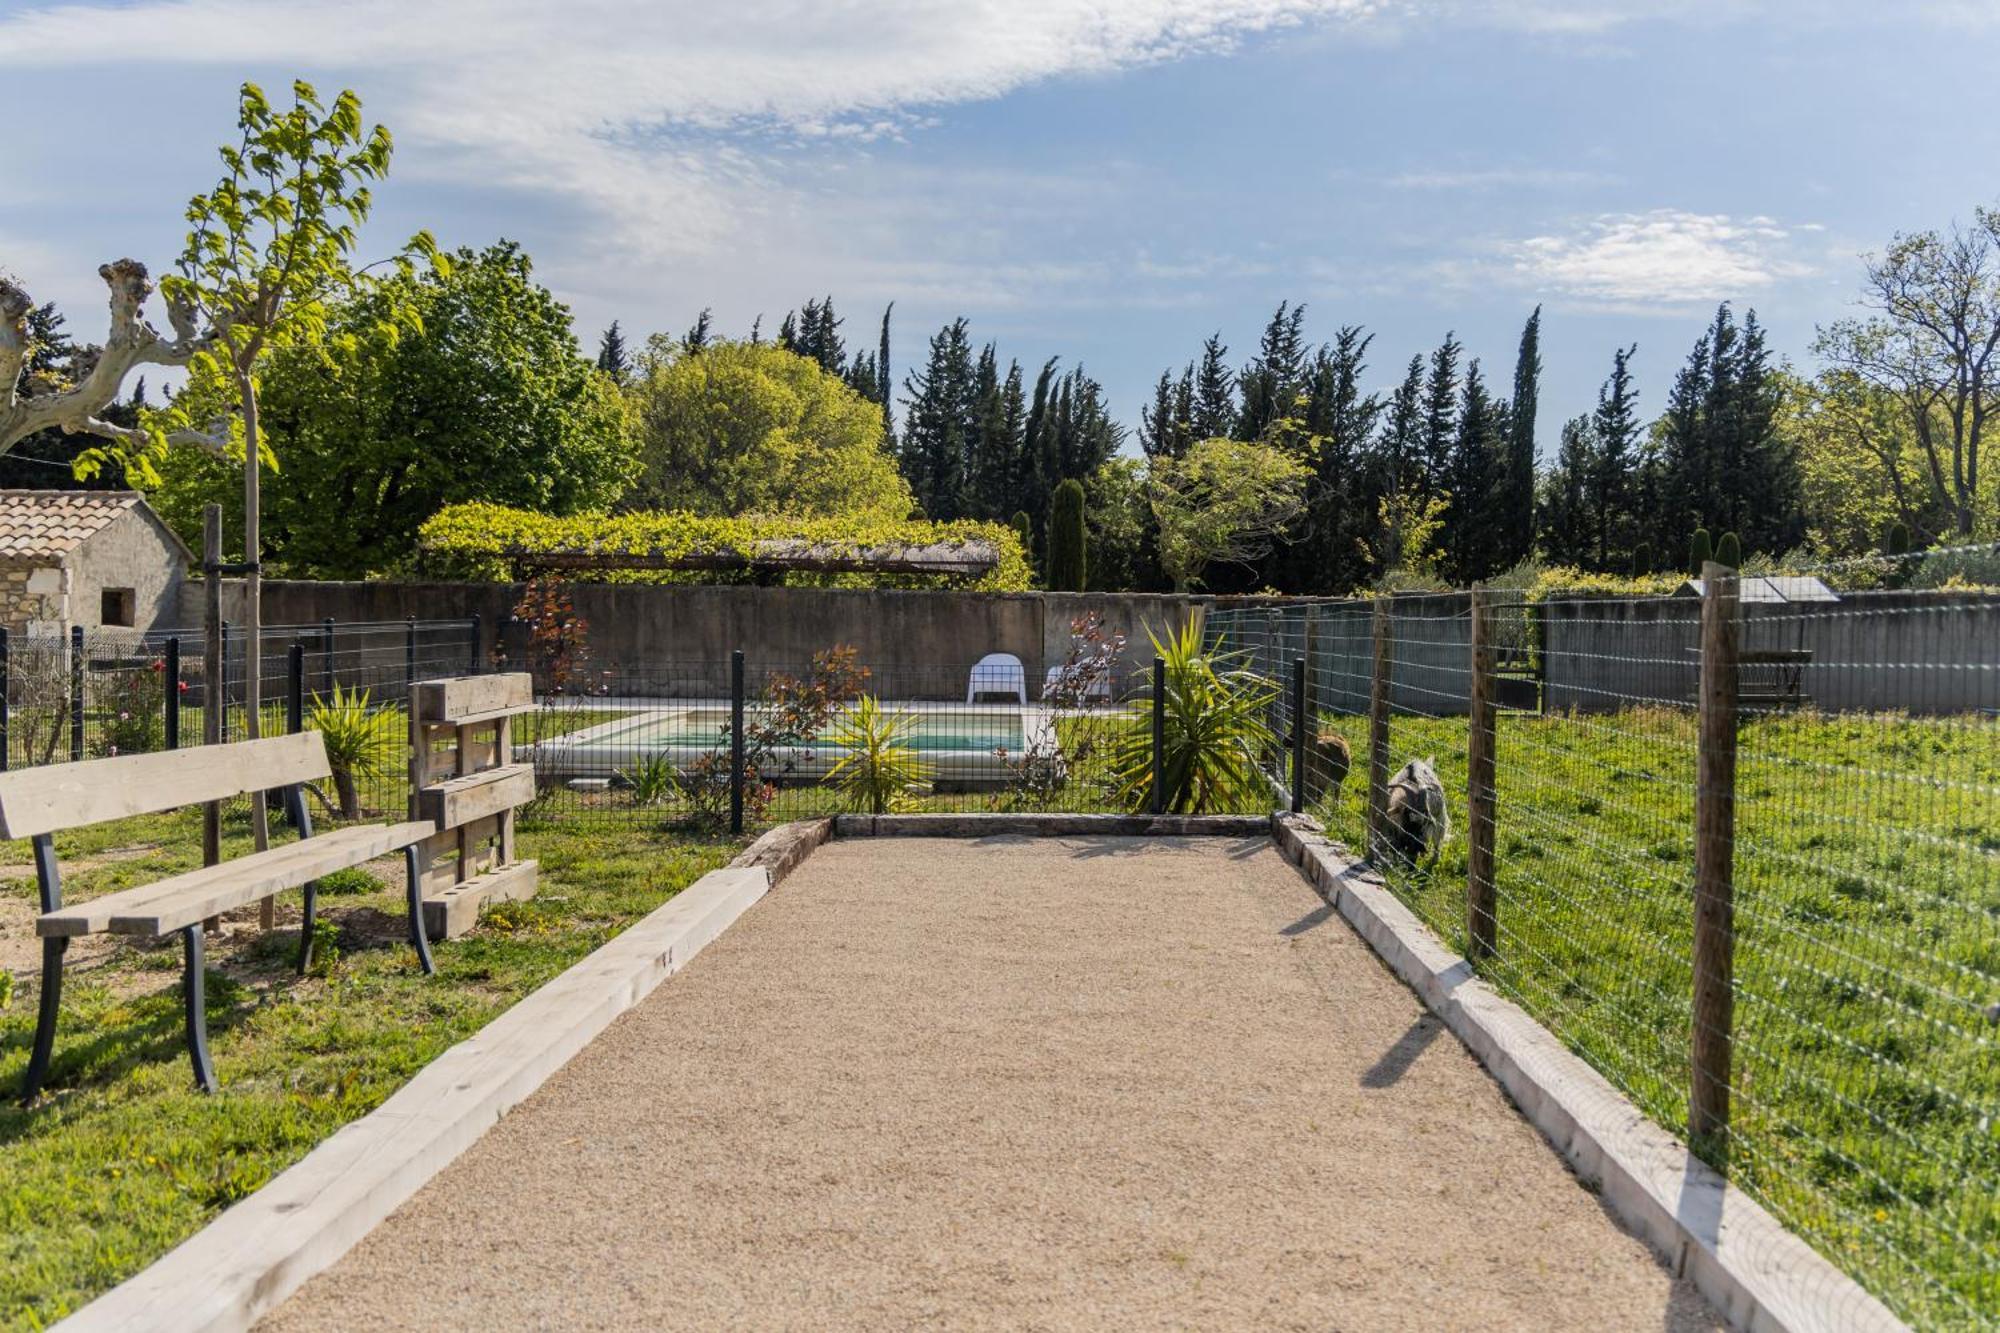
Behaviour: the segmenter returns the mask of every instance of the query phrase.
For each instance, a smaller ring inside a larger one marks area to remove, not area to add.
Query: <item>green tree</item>
[[[1148,500],[1146,462],[1122,455],[1108,460],[1085,480],[1089,559],[1088,583],[1092,591],[1164,591],[1167,586],[1159,565],[1157,523]]]
[[[1019,540],[1023,551],[1032,563],[1036,547],[1034,526],[1032,518],[1024,509],[1015,512],[1009,521]]]
[[[1724,533],[1716,544],[1713,558],[1716,563],[1732,569],[1740,568],[1742,563],[1742,548],[1737,534],[1733,531]]]
[[[1085,493],[1081,481],[1067,478],[1054,489],[1049,517],[1045,584],[1052,591],[1080,592],[1085,588],[1087,569],[1085,507]]]
[[[1588,416],[1577,416],[1563,423],[1561,443],[1556,446],[1556,463],[1543,480],[1535,526],[1542,553],[1552,564],[1589,568],[1597,565],[1598,524],[1592,505],[1598,468],[1597,457],[1597,433]]]
[[[1499,485],[1493,498],[1495,508],[1493,570],[1509,569],[1532,552],[1535,532],[1536,428],[1540,376],[1542,365],[1539,349],[1541,306],[1537,306],[1524,326],[1518,347],[1512,396],[1506,408],[1506,444]]]
[[[1614,350],[1613,367],[1601,389],[1591,421],[1594,445],[1587,511],[1594,528],[1594,568],[1605,573],[1628,567],[1637,535],[1639,501],[1636,474],[1640,464],[1640,427],[1637,411],[1638,394],[1632,378],[1631,361],[1636,354],[1636,344]]]
[[[1250,440],[1264,439],[1276,422],[1293,414],[1302,385],[1307,353],[1303,329],[1305,306],[1281,302],[1261,337],[1258,353],[1237,377],[1242,406],[1236,421],[1235,438]]]
[[[215,330],[206,347],[188,362],[188,382],[169,406],[146,416],[147,445],[123,459],[128,477],[158,484],[157,462],[169,449],[169,440],[221,419],[228,421],[228,448],[243,458],[243,549],[251,562],[245,578],[244,637],[255,644],[261,632],[261,470],[273,458],[261,427],[258,372],[262,359],[276,349],[322,341],[329,302],[354,283],[350,257],[372,202],[369,183],[386,175],[393,145],[385,128],[365,128],[358,96],[347,90],[325,105],[311,84],[296,81],[290,108],[276,109],[254,83],[239,90],[239,141],[219,150],[225,173],[213,189],[190,200],[186,215],[193,228],[175,274],[162,279],[161,291],[177,327],[206,324]],[[248,735],[258,735],[261,713],[261,655],[247,658],[244,691]],[[428,234],[419,234],[395,260],[398,272],[413,272],[415,257],[429,257],[437,268],[447,267]],[[414,312],[391,310],[383,331],[416,324]],[[258,846],[265,844],[262,800],[253,802]],[[79,466],[102,465],[86,456]]]
[[[968,459],[974,398],[975,369],[966,320],[960,317],[931,337],[926,365],[906,378],[904,423],[900,444],[901,470],[925,515],[938,521],[959,518],[966,512]]]
[[[260,374],[265,435],[285,466],[270,476],[264,497],[267,533],[289,575],[359,579],[411,567],[419,525],[446,505],[485,500],[560,515],[607,507],[621,495],[635,470],[618,391],[577,345],[567,308],[534,280],[531,262],[515,243],[502,241],[481,251],[459,249],[446,268],[398,274],[367,282],[326,309],[324,338],[280,347],[269,355]],[[163,467],[164,481],[151,496],[169,522],[192,542],[199,539],[202,504],[229,501],[230,466],[210,455],[181,451]],[[398,311],[414,315],[421,327],[389,333]]]
[[[1269,552],[1274,541],[1302,512],[1310,469],[1282,451],[1263,444],[1214,438],[1198,442],[1182,459],[1156,458],[1149,463],[1148,493],[1158,526],[1161,565],[1177,591],[1188,591],[1201,581],[1203,575],[1213,563],[1253,564]]]
[[[1750,549],[1776,553],[1790,549],[1805,537],[1798,461],[1790,444],[1776,428],[1780,390],[1754,310],[1739,325],[1727,304],[1722,305],[1674,381],[1658,435],[1660,478],[1658,512],[1650,516],[1650,527],[1686,529],[1693,524],[1737,531]]]
[[[694,356],[670,338],[654,337],[626,396],[636,432],[640,472],[622,506],[634,510],[678,510],[713,516],[756,514],[826,516],[870,513],[901,520],[910,514],[911,496],[883,444],[879,410],[817,362],[774,345],[716,340]]]
[[[1691,577],[1699,577],[1705,564],[1714,558],[1710,532],[1705,528],[1697,528],[1691,538],[1688,562],[1688,572]]]
[[[630,369],[630,361],[625,339],[619,321],[614,320],[602,335],[596,359],[596,368],[608,375],[614,383],[622,387],[626,382]]]
[[[1873,319],[1841,321],[1821,331],[1814,349],[1835,367],[1849,372],[1899,402],[1907,421],[1926,496],[1923,507],[1941,513],[1943,534],[1960,541],[1992,532],[1994,497],[1980,465],[1984,434],[2000,397],[2000,208],[1978,208],[1970,225],[1896,236],[1884,254],[1868,260],[1863,301],[1877,312]]]
[[[1494,500],[1504,480],[1506,426],[1505,405],[1494,400],[1486,389],[1478,359],[1468,365],[1462,382],[1458,420],[1450,453],[1447,488],[1453,499],[1446,515],[1444,542],[1447,555],[1446,573],[1465,585],[1484,580],[1499,571],[1498,554],[1501,544],[1498,526],[1502,516]]]
[[[1235,377],[1227,365],[1228,346],[1222,342],[1218,331],[1205,340],[1201,359],[1193,380],[1193,410],[1190,418],[1191,434],[1195,440],[1228,436],[1235,422]]]
[[[1421,405],[1421,424],[1416,453],[1417,473],[1404,481],[1415,484],[1426,499],[1450,491],[1454,456],[1458,438],[1459,394],[1458,364],[1463,347],[1451,333],[1431,355]]]
[[[1901,521],[1914,533],[1930,536],[1955,531],[1955,515],[1930,484],[1925,454],[1905,404],[1895,395],[1845,367],[1834,366],[1810,380],[1785,375],[1775,427],[1797,459],[1808,539],[1818,551],[1833,557],[1871,552],[1888,524]]]

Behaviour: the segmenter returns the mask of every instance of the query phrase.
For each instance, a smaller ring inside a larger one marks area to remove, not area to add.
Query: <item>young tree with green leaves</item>
[[[773,345],[713,340],[697,355],[672,338],[660,336],[650,341],[626,394],[636,439],[639,473],[622,502],[627,510],[684,510],[707,516],[875,514],[896,521],[909,517],[912,497],[883,442],[878,408],[814,360]]]
[[[263,357],[276,349],[319,341],[325,336],[328,303],[355,282],[350,258],[372,202],[370,183],[386,175],[393,145],[385,128],[364,126],[359,97],[345,90],[327,105],[308,82],[296,81],[288,108],[276,108],[255,84],[245,83],[239,92],[239,141],[220,150],[225,174],[213,189],[190,200],[186,215],[192,229],[176,272],[162,279],[161,290],[176,330],[190,337],[198,326],[210,330],[187,359],[188,383],[168,406],[145,414],[138,437],[119,435],[126,475],[157,485],[157,463],[174,441],[200,437],[244,460],[245,640],[257,644],[261,633],[261,471],[273,458],[261,429],[258,374]],[[246,730],[254,738],[261,719],[260,654],[251,653],[245,671]],[[399,271],[414,271],[414,260],[427,257],[437,269],[449,266],[427,233],[415,237],[393,261]],[[384,332],[418,325],[413,310],[387,310]],[[109,459],[85,455],[79,469],[101,468]],[[253,804],[263,844],[261,799]]]
[[[479,251],[459,249],[447,269],[362,279],[348,296],[328,302],[325,339],[276,348],[258,372],[265,436],[284,466],[265,480],[263,524],[268,543],[288,576],[353,579],[408,571],[416,558],[418,527],[447,504],[486,501],[564,515],[608,507],[622,495],[636,468],[619,391],[576,342],[569,310],[534,279],[532,263],[517,244],[503,241]],[[240,514],[231,496],[234,464],[197,450],[177,450],[160,464],[163,483],[148,494],[165,519],[193,544],[199,541],[202,506],[212,501]],[[398,311],[413,312],[420,325],[385,333]]]
[[[1219,563],[1253,564],[1268,554],[1277,536],[1285,531],[1303,510],[1310,469],[1282,451],[1263,444],[1216,438],[1200,441],[1182,458],[1156,458],[1149,464],[1148,495],[1159,529],[1160,562],[1179,593],[1196,587],[1210,566]]]
[[[1496,510],[1493,564],[1496,571],[1510,568],[1533,552],[1535,531],[1536,425],[1542,363],[1539,347],[1542,310],[1538,304],[1524,326],[1518,347],[1512,396],[1507,403],[1505,448],[1498,491],[1493,498]]]

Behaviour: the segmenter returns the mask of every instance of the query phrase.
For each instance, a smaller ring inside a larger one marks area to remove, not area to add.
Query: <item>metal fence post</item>
[[[741,649],[732,651],[730,665],[731,687],[731,727],[730,828],[733,836],[743,833],[745,739],[744,732],[745,660]]]
[[[295,734],[304,730],[304,642],[296,639],[288,649],[288,661],[286,711],[288,734]]]
[[[11,684],[11,651],[8,630],[0,625],[0,773],[10,768],[11,730],[10,688]]]
[[[1290,810],[1295,814],[1303,813],[1305,800],[1307,757],[1307,661],[1304,656],[1294,659],[1292,677],[1292,776]]]
[[[1740,635],[1739,584],[1734,569],[1709,561],[1703,568],[1697,782],[1689,1135],[1692,1143],[1719,1159],[1726,1151],[1730,1117],[1730,1086],[1733,1036],[1733,846]]]
[[[322,667],[322,693],[330,698],[334,690],[336,682],[335,665],[335,619],[327,616],[322,623],[322,635],[321,648],[323,660]]]
[[[215,698],[210,703],[216,714],[217,743],[225,743],[229,741],[228,686],[230,623],[224,619],[219,626],[219,646],[220,654],[217,673],[219,685]]]
[[[204,505],[204,534],[203,557],[205,584],[203,687],[203,742],[212,744],[222,740],[226,690],[226,625],[221,612],[221,510],[219,504]],[[203,827],[203,864],[208,867],[220,862],[220,802],[204,802]]]
[[[1497,893],[1494,878],[1495,820],[1495,716],[1492,593],[1482,587],[1471,591],[1469,724],[1467,754],[1468,764],[1467,957],[1474,962],[1494,956],[1497,944]]]
[[[85,683],[84,660],[84,632],[81,625],[72,625],[70,633],[71,660],[70,665],[70,748],[72,761],[80,761],[84,754],[84,695]]]
[[[1387,846],[1387,786],[1389,778],[1391,689],[1393,665],[1390,600],[1385,596],[1376,598],[1373,619],[1373,662],[1369,710],[1370,728],[1368,782],[1368,838],[1371,857],[1376,846]]]
[[[179,635],[167,637],[164,647],[163,681],[164,705],[165,748],[172,750],[180,748],[181,714],[181,644]]]
[[[483,620],[481,613],[476,612],[471,616],[468,639],[468,661],[467,668],[468,674],[481,674],[481,647]]]
[[[1167,668],[1163,658],[1157,655],[1153,661],[1153,689],[1151,723],[1151,813],[1157,817],[1165,812],[1164,760],[1165,713],[1167,686]]]
[[[406,622],[404,697],[406,702],[412,699],[417,670],[418,636],[418,623],[415,616],[409,616]]]

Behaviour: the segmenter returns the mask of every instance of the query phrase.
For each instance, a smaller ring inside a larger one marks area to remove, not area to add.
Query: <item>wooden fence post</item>
[[[203,558],[205,585],[202,742],[211,745],[221,742],[226,704],[226,671],[221,589],[222,545],[220,504],[205,505]],[[210,867],[220,862],[220,802],[206,802],[203,815],[203,864]]]
[[[1469,722],[1468,731],[1468,773],[1467,956],[1475,963],[1497,953],[1497,894],[1494,879],[1495,813],[1495,725],[1492,591],[1476,587],[1471,593]]]
[[[1693,987],[1689,1129],[1691,1144],[1707,1146],[1718,1160],[1726,1151],[1729,1124],[1733,1025],[1733,849],[1740,628],[1739,583],[1734,569],[1711,562],[1703,566],[1693,945]]]
[[[1370,738],[1368,780],[1368,850],[1371,857],[1376,847],[1388,845],[1386,791],[1389,778],[1390,712],[1393,661],[1391,631],[1390,600],[1386,595],[1375,600],[1373,627],[1373,664],[1370,701]]]

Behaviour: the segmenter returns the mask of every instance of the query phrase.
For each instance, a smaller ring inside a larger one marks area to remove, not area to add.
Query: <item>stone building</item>
[[[91,631],[129,629],[135,633],[176,620],[180,591],[195,557],[137,492],[0,490],[0,622],[11,633],[37,637],[66,635],[73,624]]]

